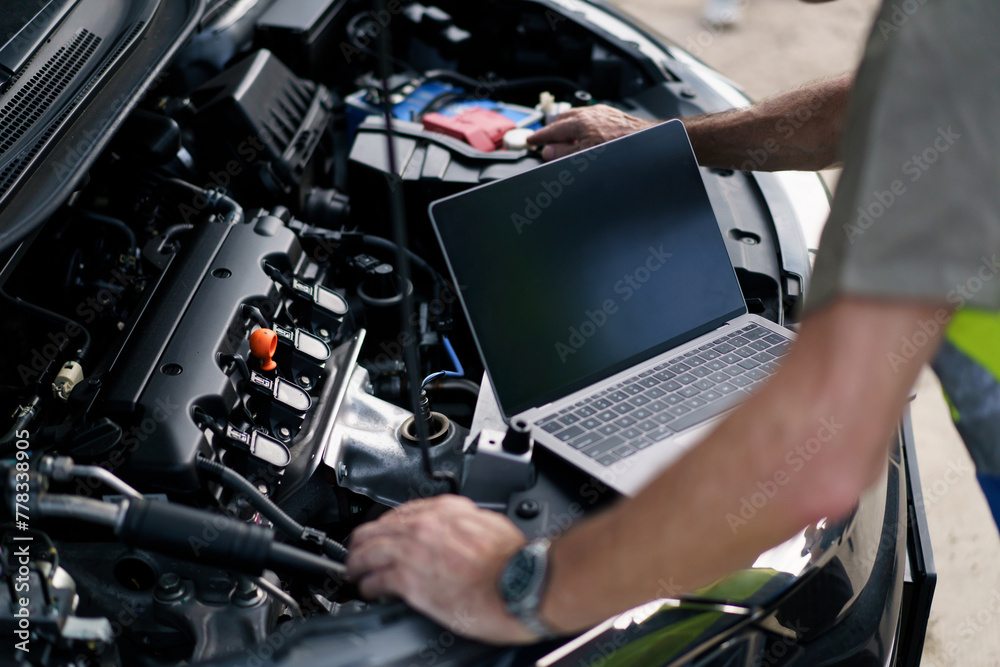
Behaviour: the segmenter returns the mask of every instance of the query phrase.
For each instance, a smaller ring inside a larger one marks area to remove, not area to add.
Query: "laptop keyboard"
[[[607,467],[672,435],[728,410],[749,397],[778,368],[779,360],[789,351],[791,340],[757,324],[751,324],[594,394],[535,424]]]

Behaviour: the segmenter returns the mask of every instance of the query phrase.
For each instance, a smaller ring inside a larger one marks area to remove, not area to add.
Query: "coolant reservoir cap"
[[[261,361],[261,369],[265,371],[270,371],[275,369],[277,365],[273,359],[277,346],[277,335],[274,330],[267,328],[261,328],[252,332],[250,336],[250,350],[254,357]]]
[[[534,132],[526,128],[516,128],[506,132],[503,137],[503,141],[504,149],[509,150],[526,150],[528,147],[527,138],[531,136]]]

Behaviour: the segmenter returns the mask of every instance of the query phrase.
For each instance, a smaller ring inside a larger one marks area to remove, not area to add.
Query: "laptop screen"
[[[508,416],[548,403],[707,332],[746,312],[746,306],[682,122],[671,121],[437,202],[429,211],[503,412]]]

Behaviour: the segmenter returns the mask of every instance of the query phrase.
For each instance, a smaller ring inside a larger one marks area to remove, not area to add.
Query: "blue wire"
[[[422,382],[421,387],[425,386],[431,381],[440,377],[464,377],[464,369],[448,337],[443,335],[442,342],[455,370],[451,371],[446,370],[433,373],[426,377]]]
[[[443,344],[455,369],[454,371],[444,371],[448,377],[460,377],[464,376],[464,369],[447,335],[442,337]]]

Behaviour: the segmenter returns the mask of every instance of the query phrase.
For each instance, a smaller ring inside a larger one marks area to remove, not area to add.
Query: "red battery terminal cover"
[[[517,126],[515,122],[499,113],[484,108],[474,108],[451,117],[436,113],[429,113],[423,116],[423,128],[429,131],[441,133],[466,142],[481,151],[490,152],[500,147],[505,133]]]

